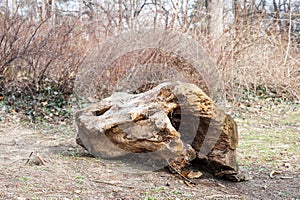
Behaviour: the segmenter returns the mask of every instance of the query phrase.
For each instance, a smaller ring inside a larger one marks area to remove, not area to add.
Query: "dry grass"
[[[300,125],[299,121],[300,115],[300,108],[299,104],[288,104],[284,103],[280,105],[275,105],[269,102],[264,102],[263,104],[259,103],[253,104],[249,108],[244,107],[240,108],[240,111],[235,112],[236,116],[236,120],[239,126],[239,145],[240,163],[249,167],[257,165],[262,165],[281,170],[299,171],[300,169],[298,163],[300,162],[299,151],[300,137],[299,133],[300,129]]]
[[[252,24],[238,28],[238,32],[232,30],[228,33],[224,35],[224,48],[220,56],[219,65],[226,84],[226,86],[230,99],[236,100],[243,96],[243,90],[246,90],[248,95],[251,93],[261,96],[265,95],[271,97],[277,97],[287,99],[300,100],[300,72],[299,68],[300,62],[299,52],[300,52],[299,46],[295,41],[287,40],[281,36],[281,35],[278,31],[274,30],[270,32],[263,31],[260,24]]]

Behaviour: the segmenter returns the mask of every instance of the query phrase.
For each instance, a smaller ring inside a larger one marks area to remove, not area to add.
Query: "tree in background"
[[[216,46],[217,52],[221,47],[222,46],[218,44],[222,43],[219,41],[224,31],[224,0],[209,0],[208,3],[207,7],[209,16],[208,26],[209,28],[209,34],[210,38],[213,40],[213,44]]]
[[[136,30],[147,27],[151,27],[182,32],[192,35],[218,63],[226,84],[227,91],[231,99],[248,94],[252,91],[258,94],[258,88],[263,88],[264,92],[276,96],[282,96],[289,98],[300,99],[299,68],[300,0],[235,0],[229,1],[217,0],[68,0],[4,0],[0,4],[1,8],[0,15],[0,71],[1,85],[12,94],[14,90],[10,88],[26,87],[35,98],[41,91],[45,92],[50,82],[62,92],[66,91],[65,85],[72,89],[72,84],[78,67],[84,58],[86,53],[96,51],[101,43],[107,38],[128,30]]]

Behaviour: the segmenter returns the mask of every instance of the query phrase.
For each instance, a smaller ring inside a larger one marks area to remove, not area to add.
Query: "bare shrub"
[[[27,20],[26,16],[19,15],[16,11],[14,15],[4,9],[0,16],[0,24],[1,28],[0,37],[0,76],[3,77],[1,82],[7,102],[16,111],[21,110],[25,110],[27,114],[33,116],[38,113],[43,116],[46,116],[43,106],[47,107],[54,113],[59,114],[59,110],[68,103],[68,97],[73,93],[73,85],[79,65],[84,60],[85,50],[80,44],[84,46],[84,42],[81,38],[81,30],[79,29],[78,20],[71,18],[64,19],[59,23],[55,24],[50,20],[51,16],[43,20]]]
[[[280,31],[273,30],[263,30],[261,25],[264,18],[263,17],[255,19],[256,21],[245,24],[235,24],[223,37],[224,44],[223,51],[215,57],[222,58],[217,61],[225,81],[226,89],[229,99],[234,100],[238,100],[244,97],[256,96],[264,98],[278,98],[300,100],[300,82],[299,69],[300,59],[299,54],[300,50],[298,45],[293,41],[283,37]]]
[[[204,51],[192,37],[187,34],[183,34],[179,32],[166,31],[164,30],[145,29],[143,30],[126,32],[115,37],[102,44],[100,49],[88,56],[77,76],[76,91],[79,95],[86,98],[91,97],[99,99],[108,96],[117,91],[136,93],[142,92],[147,90],[162,82],[171,81],[182,81],[194,83],[207,92],[211,94],[212,98],[221,99],[223,87],[221,78],[217,68]]]
[[[216,95],[215,99],[224,98],[221,94],[224,85],[228,100],[238,101],[254,96],[264,98],[279,98],[300,100],[299,43],[299,6],[287,3],[275,6],[273,14],[264,4],[256,4],[255,0],[248,5],[249,1],[233,1],[238,4],[228,7],[224,18],[224,33],[222,37],[211,35],[212,26],[209,6],[200,1],[191,7],[187,0],[178,5],[173,1],[140,1],[135,5],[130,5],[124,1],[98,1],[92,4],[80,1],[78,10],[64,10],[63,1],[39,7],[39,2],[18,1],[22,11],[16,6],[14,12],[9,5],[1,7],[0,14],[0,100],[4,99],[6,104],[12,106],[12,110],[24,110],[32,116],[36,113],[46,116],[45,107],[53,113],[70,104],[68,97],[72,94],[75,81],[76,92],[92,97],[102,98],[116,91],[124,91],[133,93],[144,91],[163,81],[178,80],[195,83],[204,89],[209,88],[211,94]],[[283,6],[284,10],[279,14],[279,6]],[[17,103],[20,98],[24,103]]]

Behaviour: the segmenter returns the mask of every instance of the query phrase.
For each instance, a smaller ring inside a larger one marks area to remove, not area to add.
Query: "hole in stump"
[[[93,111],[93,115],[96,116],[100,116],[104,114],[106,112],[112,107],[111,106],[103,108],[100,110]]]

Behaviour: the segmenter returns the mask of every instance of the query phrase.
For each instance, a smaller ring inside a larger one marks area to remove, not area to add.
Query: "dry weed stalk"
[[[299,47],[295,41],[291,41],[291,37],[288,41],[284,35],[272,27],[267,27],[264,31],[262,28],[262,24],[263,16],[253,21],[255,22],[240,25],[236,24],[228,31],[231,31],[223,36],[224,46],[219,62],[219,66],[222,72],[225,82],[228,95],[231,100],[239,100],[245,91],[249,97],[250,93],[261,96],[275,97],[289,99],[300,100],[300,81],[299,70],[300,58],[299,54],[300,50]]]

